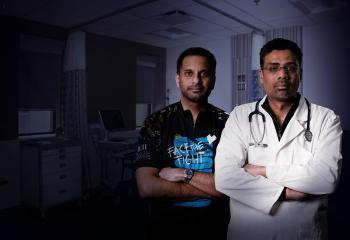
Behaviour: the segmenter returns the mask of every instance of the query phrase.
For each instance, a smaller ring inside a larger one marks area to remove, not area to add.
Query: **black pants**
[[[227,228],[229,220],[229,210],[228,203],[227,201],[207,207],[180,207],[168,205],[152,205],[150,211],[150,215],[147,229],[146,238],[150,240],[165,239],[219,239],[226,240],[227,232]]]

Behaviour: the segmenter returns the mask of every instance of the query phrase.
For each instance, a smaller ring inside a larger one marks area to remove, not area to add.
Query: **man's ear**
[[[179,84],[180,80],[179,73],[178,75],[177,73],[175,78],[177,87],[179,88]]]
[[[211,80],[211,90],[213,90],[215,86],[216,77],[214,76]]]
[[[263,79],[264,81],[263,77],[264,79],[263,72],[262,70],[259,70],[259,81],[262,87],[263,85]]]

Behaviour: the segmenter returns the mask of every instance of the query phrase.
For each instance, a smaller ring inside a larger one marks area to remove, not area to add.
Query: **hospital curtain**
[[[248,102],[250,100],[249,93],[252,86],[250,81],[252,73],[251,69],[252,47],[252,33],[242,34],[232,36],[231,41],[232,39],[232,46],[233,54],[232,52],[233,60],[233,82],[232,87],[233,95],[232,99],[233,101],[232,105],[235,106]]]
[[[86,86],[85,48],[85,32],[73,32],[68,36],[65,47],[63,65],[63,76],[60,88],[60,118],[63,134],[70,138],[79,140],[82,148],[83,174],[83,187],[85,191],[91,187],[89,156],[88,152],[90,143],[88,133],[87,113]]]
[[[302,27],[300,26],[289,26],[291,27],[286,27],[282,28],[269,30],[265,32],[266,41],[269,41],[275,38],[283,38],[296,42],[301,49],[302,47]]]

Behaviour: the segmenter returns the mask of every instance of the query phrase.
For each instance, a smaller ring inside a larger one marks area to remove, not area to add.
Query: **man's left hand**
[[[243,167],[245,171],[253,176],[261,176],[266,177],[266,168],[263,166],[258,166],[250,164],[247,164]]]

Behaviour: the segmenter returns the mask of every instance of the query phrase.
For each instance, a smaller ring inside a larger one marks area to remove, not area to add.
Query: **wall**
[[[349,42],[350,32],[350,24],[344,22],[340,23],[326,24],[309,27],[304,27],[303,32],[303,51],[304,55],[303,72],[303,87],[304,95],[311,101],[334,110],[340,117],[343,128],[349,130],[350,126],[349,97],[349,66],[350,46]]]
[[[223,109],[226,111],[231,112],[232,108],[232,89],[231,84],[232,74],[231,65],[232,67],[231,50],[230,52],[231,46],[230,38],[222,40],[215,40],[208,42],[201,42],[197,44],[186,45],[169,48],[167,48],[167,57],[166,80],[166,88],[170,90],[169,95],[169,104],[179,101],[181,95],[177,87],[175,82],[176,70],[176,61],[181,52],[190,47],[203,47],[207,49],[212,52],[215,56],[217,61],[216,76],[216,84],[214,89],[209,98],[209,102],[214,105]]]
[[[1,48],[0,63],[2,67],[1,75],[2,85],[0,89],[0,105],[1,109],[0,126],[0,177],[6,180],[7,184],[0,186],[0,209],[10,207],[19,204],[20,183],[19,180],[19,150],[17,138],[17,87],[18,83],[17,66],[18,59],[17,55],[19,46],[19,34],[12,30],[9,25],[3,25],[3,22],[0,22],[2,33],[0,48]]]
[[[136,123],[136,91],[137,61],[138,56],[152,56],[160,60],[157,69],[155,85],[155,105],[165,106],[165,69],[166,49],[119,39],[87,33],[86,37],[86,66],[87,94],[87,107],[88,121],[90,125],[99,126],[98,110],[119,109],[122,114],[126,129],[135,129]],[[100,178],[99,178],[101,163],[97,156],[90,154],[91,158],[90,167],[91,171],[90,174],[93,186],[98,186]],[[113,181],[119,177],[120,171],[119,172],[120,165],[114,161],[109,161],[109,168],[112,173],[109,174]]]
[[[0,209],[11,207],[20,204],[20,151],[19,142],[17,138],[17,120],[18,100],[21,96],[18,95],[19,73],[19,62],[21,61],[20,50],[20,35],[23,34],[35,35],[48,38],[60,39],[64,39],[65,35],[65,31],[60,28],[32,22],[10,17],[0,16],[0,25],[2,30],[1,45],[1,55],[0,55],[2,70],[2,87],[0,91],[1,116],[0,121],[0,176],[6,179],[8,183],[0,187]],[[2,131],[2,126],[5,131]]]
[[[18,104],[19,108],[43,108],[56,109],[57,114],[59,107],[59,95],[62,66],[61,67],[62,60],[62,56],[65,42],[62,40],[55,40],[47,38],[38,37],[31,35],[21,35],[20,40],[19,71],[19,93]]]
[[[165,71],[165,57],[166,53],[165,49],[118,39],[92,34],[87,34],[86,47],[87,87],[87,100],[88,118],[89,122],[98,122],[97,110],[102,109],[121,109],[125,123],[127,129],[135,129],[136,87],[136,64],[138,55],[152,55],[161,59],[162,64],[159,69],[159,76],[156,84],[159,89],[158,98],[157,102],[164,102],[160,105],[164,106],[165,94],[165,85],[164,81]]]
[[[325,24],[311,27],[304,27],[303,32],[303,50],[304,54],[303,75],[303,85],[304,95],[313,102],[333,109],[340,117],[343,129],[342,153],[343,157],[342,167],[339,185],[334,194],[330,195],[328,216],[329,226],[329,236],[334,236],[334,239],[340,239],[344,234],[348,232],[350,207],[347,200],[348,190],[348,185],[350,174],[350,168],[348,163],[350,156],[349,146],[350,146],[350,130],[349,95],[349,66],[350,46],[349,42],[350,32],[350,24],[345,21],[342,22]]]
[[[330,23],[305,27],[303,29],[303,91],[305,96],[311,101],[334,110],[341,118],[343,128],[349,130],[350,128],[350,111],[348,111],[347,100],[348,90],[347,88],[349,79],[348,74],[348,56],[350,56],[350,44],[348,44],[350,33],[350,25],[345,21],[342,23]],[[230,52],[231,47],[229,39],[217,41],[205,42],[197,44],[210,50],[216,57],[218,63],[217,68],[217,77],[216,86],[209,99],[210,102],[230,112],[232,108],[231,104],[233,95],[231,91],[232,87],[231,81],[232,77],[231,67],[232,63]],[[166,86],[170,89],[169,98],[169,104],[178,101],[180,97],[180,93],[175,83],[176,67],[176,60],[179,54],[185,49],[195,45],[184,45],[167,49],[167,63]]]

